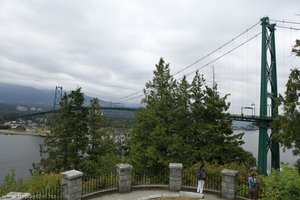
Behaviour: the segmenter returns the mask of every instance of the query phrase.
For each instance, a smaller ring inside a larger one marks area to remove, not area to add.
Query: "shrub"
[[[3,182],[0,186],[0,196],[6,195],[8,193],[12,191],[16,191],[25,192],[26,190],[26,188],[22,180],[17,181],[15,175],[15,171],[13,168],[10,173],[6,175]]]
[[[261,186],[262,188],[261,199],[266,200],[276,200],[280,199],[285,200],[300,200],[300,177],[298,172],[296,168],[288,167],[287,165],[283,165],[282,171],[272,170],[269,176],[267,177],[261,177]]]
[[[34,174],[33,176],[27,177],[23,179],[16,180],[15,174],[15,170],[11,170],[11,172],[5,176],[4,181],[0,186],[0,196],[6,195],[8,193],[13,191],[16,192],[28,192],[32,194],[43,191],[48,188],[55,186],[59,183],[60,179],[60,175],[49,173],[51,174]]]

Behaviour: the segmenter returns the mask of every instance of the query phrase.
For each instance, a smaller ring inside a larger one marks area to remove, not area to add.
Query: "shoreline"
[[[35,132],[26,132],[11,130],[4,129],[0,129],[0,134],[5,135],[17,135],[32,136],[37,136],[44,137],[48,134],[47,133]]]

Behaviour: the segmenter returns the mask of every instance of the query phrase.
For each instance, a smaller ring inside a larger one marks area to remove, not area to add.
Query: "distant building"
[[[17,105],[16,110],[23,112],[26,112],[28,110],[27,107],[23,106],[18,106]]]
[[[4,123],[4,126],[7,126],[14,129],[18,127],[18,123],[15,121],[12,121]]]

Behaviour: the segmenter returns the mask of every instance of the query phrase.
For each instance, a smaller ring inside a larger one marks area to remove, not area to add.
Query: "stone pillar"
[[[169,166],[170,171],[169,186],[171,191],[180,191],[182,182],[182,176],[181,178],[182,169],[183,167],[181,163],[170,163]]]
[[[131,191],[131,187],[132,171],[132,166],[128,164],[117,164],[117,176],[119,192],[122,193],[130,192]]]
[[[82,179],[83,173],[79,171],[75,170],[69,170],[71,171],[61,172],[63,191],[63,198],[67,200],[79,200],[81,199],[81,195]]]
[[[234,199],[237,189],[237,179],[238,171],[234,170],[225,169],[221,171],[222,179],[222,197],[228,199]]]

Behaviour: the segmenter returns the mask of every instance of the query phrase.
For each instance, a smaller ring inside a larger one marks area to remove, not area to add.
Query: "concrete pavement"
[[[194,192],[174,192],[163,190],[134,190],[129,193],[125,193],[119,194],[121,193],[107,194],[97,197],[91,199],[96,200],[147,200],[160,197],[177,197],[181,196],[194,197],[199,197],[200,200],[203,197],[199,194]],[[222,199],[215,195],[211,194],[204,194],[204,199],[209,200],[219,200]]]

